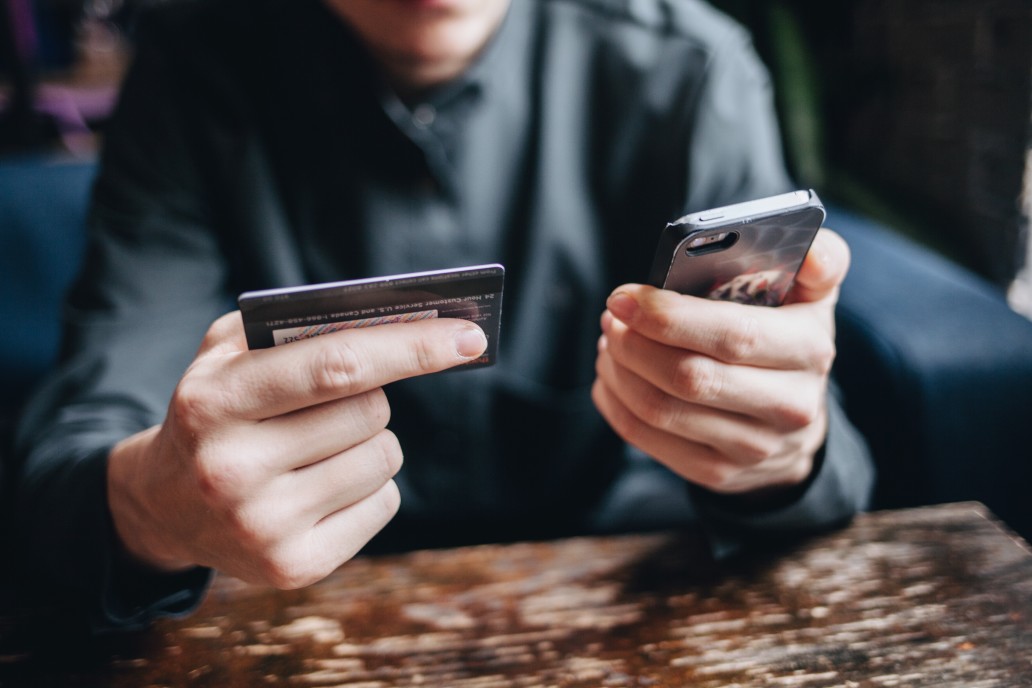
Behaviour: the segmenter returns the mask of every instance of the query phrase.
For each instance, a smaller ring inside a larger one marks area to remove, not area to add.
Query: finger
[[[668,346],[642,336],[619,321],[612,320],[603,328],[606,338],[606,351],[618,363],[667,393],[683,401],[752,417],[771,424],[779,430],[794,430],[808,425],[819,413],[825,374],[821,372],[771,369],[740,365],[731,365],[707,356]]]
[[[396,483],[392,479],[374,493],[346,508],[329,515],[308,532],[309,552],[313,560],[322,562],[327,575],[345,562],[349,560],[393,518],[399,509],[401,499]]]
[[[802,305],[775,309],[702,299],[644,285],[627,284],[618,288],[607,300],[607,312],[640,335],[662,344],[699,353],[727,363],[782,369],[819,369],[829,367],[834,356],[833,342],[828,335],[828,326],[809,309]]]
[[[256,449],[251,459],[273,475],[312,464],[356,446],[368,440],[386,427],[390,419],[390,406],[381,387],[357,395],[327,402],[261,421],[256,424],[237,425],[226,437],[226,447],[252,446]]]
[[[390,430],[383,430],[368,440],[341,453],[285,474],[277,488],[287,500],[303,496],[299,517],[314,525],[329,515],[353,505],[375,493],[396,475],[403,463],[403,453],[396,437]]]
[[[659,461],[687,480],[711,489],[717,489],[731,480],[734,467],[722,460],[719,454],[710,447],[659,431],[641,422],[620,401],[602,381],[597,380],[592,388],[592,398],[598,410],[613,430],[626,442]]]
[[[352,558],[397,512],[401,500],[394,481],[388,481],[382,487],[363,499],[328,516],[313,526],[289,533],[263,547],[251,557],[238,557],[231,562],[233,574],[246,580],[285,589],[296,589],[310,585],[324,578],[346,561]]]
[[[599,378],[626,409],[642,422],[660,431],[711,447],[738,465],[753,466],[773,456],[783,448],[782,434],[774,431],[770,426],[753,418],[682,401],[668,394],[617,363],[604,353],[598,357],[596,367]]]
[[[240,311],[236,310],[226,314],[218,318],[209,328],[204,337],[196,354],[196,358],[248,350]]]
[[[601,380],[597,380],[592,390],[592,397],[601,414],[620,437],[688,480],[713,491],[724,493],[743,493],[765,488],[795,485],[804,480],[812,467],[812,461],[801,460],[793,456],[779,457],[768,461],[761,467],[746,467],[737,465],[710,447],[663,432],[641,422],[619,400]]]
[[[254,351],[230,358],[210,382],[218,386],[224,412],[238,418],[259,420],[368,391],[397,380],[439,371],[465,363],[479,356],[486,348],[486,337],[479,327],[465,320],[440,319],[384,325],[338,332],[273,348]]]
[[[844,239],[836,233],[823,227],[816,236],[797,274],[795,283],[785,303],[816,302],[833,295],[847,274],[850,263],[850,250]]]

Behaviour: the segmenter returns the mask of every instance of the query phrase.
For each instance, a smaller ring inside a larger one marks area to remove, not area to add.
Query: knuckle
[[[359,549],[354,541],[329,539],[315,531],[309,530],[290,537],[285,537],[262,549],[258,561],[260,574],[268,584],[280,589],[289,590],[304,588],[318,582],[333,572],[343,561],[351,558]]]
[[[645,423],[655,428],[669,431],[677,425],[679,416],[671,398],[660,390],[653,387],[648,390],[640,401],[638,413]]]
[[[337,337],[332,340],[336,345],[324,348],[316,358],[312,370],[312,384],[315,392],[326,395],[347,394],[361,389],[363,381],[369,376],[369,362],[348,342],[346,337]]]
[[[612,420],[612,425],[615,432],[624,440],[631,445],[638,446],[645,440],[645,425],[628,412],[616,412]]]
[[[809,477],[813,469],[813,465],[812,461],[796,461],[786,470],[785,475],[789,483],[795,485],[802,483]]]
[[[724,462],[715,462],[703,469],[701,477],[696,481],[709,490],[720,493],[728,493],[732,492],[741,473],[741,469]]]
[[[684,399],[706,403],[718,398],[721,393],[723,385],[717,363],[713,360],[702,356],[690,356],[683,359],[675,369],[673,379],[674,387]]]
[[[208,329],[202,338],[200,346],[200,349],[205,350],[209,350],[217,347],[221,342],[223,338],[222,333],[222,328],[220,327],[218,322],[216,322]]]
[[[319,580],[326,575],[313,564],[308,562],[305,557],[297,556],[291,547],[283,546],[274,549],[268,553],[262,562],[263,575],[270,585],[279,589],[288,590],[303,588]]]
[[[264,551],[276,538],[276,531],[275,524],[278,518],[273,507],[264,504],[262,508],[248,508],[245,504],[229,510],[227,517],[227,529],[244,547],[258,551]]]
[[[643,305],[643,310],[654,329],[660,333],[664,333],[669,336],[676,336],[680,329],[680,322],[675,311],[668,308],[652,308],[650,300],[645,299]]]
[[[812,356],[813,365],[818,372],[822,375],[829,375],[837,355],[836,347],[833,340],[829,337],[815,340],[814,345],[815,349]]]
[[[239,312],[232,312],[223,315],[217,319],[209,326],[202,339],[200,350],[207,350],[216,349],[234,334],[240,323],[240,316]]]
[[[773,410],[781,425],[793,430],[798,430],[808,427],[818,419],[820,414],[820,402],[815,399],[796,399],[790,400],[786,399],[774,406]]]
[[[426,337],[421,337],[415,341],[412,352],[417,370],[422,373],[427,373],[432,372],[438,369],[436,350],[432,340]]]
[[[756,433],[751,432],[738,434],[733,443],[732,452],[743,463],[750,466],[755,466],[771,459],[776,454],[776,449],[773,443],[765,438],[761,437]]]
[[[397,474],[403,463],[403,452],[399,441],[394,433],[385,429],[376,436],[376,440],[378,476],[382,483],[386,483]]]
[[[200,492],[206,499],[210,503],[216,504],[224,501],[236,492],[245,480],[245,473],[244,466],[239,462],[216,453],[200,449],[194,458],[194,462],[197,485]]]
[[[401,495],[396,483],[390,479],[377,494],[377,499],[380,513],[382,517],[382,522],[385,523],[391,519],[398,513],[401,503]]]
[[[221,402],[216,388],[206,384],[195,376],[188,375],[181,379],[174,392],[170,404],[170,408],[175,417],[177,422],[189,432],[196,432],[207,426],[217,407]]]
[[[723,360],[734,363],[748,362],[755,357],[761,346],[760,340],[759,323],[753,315],[743,314],[734,319],[730,319],[721,334],[716,344],[717,355]]]

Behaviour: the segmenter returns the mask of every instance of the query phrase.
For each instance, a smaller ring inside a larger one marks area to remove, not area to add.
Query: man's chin
[[[469,60],[462,54],[458,54],[452,50],[435,50],[427,46],[420,50],[414,50],[410,47],[402,52],[397,52],[390,55],[381,55],[382,63],[387,72],[401,79],[395,85],[403,90],[428,88],[454,79],[468,66]]]
[[[382,52],[395,60],[411,66],[425,65],[429,68],[440,65],[468,64],[482,49],[485,41],[480,32],[473,30],[464,22],[453,20],[442,20],[407,30],[398,31]]]
[[[340,16],[354,28],[375,55],[383,62],[382,66],[398,80],[400,86],[421,87],[432,85],[420,79],[419,74],[443,75],[445,80],[454,76],[473,61],[498,27],[509,5],[508,0],[325,0]]]

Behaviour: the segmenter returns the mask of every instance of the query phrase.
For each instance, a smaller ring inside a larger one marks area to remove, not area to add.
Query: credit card
[[[285,288],[245,292],[237,298],[243,319],[247,344],[250,349],[268,348],[344,330],[434,318],[461,318],[477,323],[486,334],[488,345],[483,355],[465,364],[462,368],[490,366],[496,362],[501,319],[504,278],[504,267],[498,263]]]

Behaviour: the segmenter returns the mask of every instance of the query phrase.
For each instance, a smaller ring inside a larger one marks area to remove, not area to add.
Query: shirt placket
[[[390,226],[390,237],[374,237],[375,250],[381,257],[386,253],[391,256],[392,271],[406,271],[450,267],[473,262],[470,238],[463,221],[459,175],[455,164],[457,148],[460,144],[462,120],[475,100],[475,90],[468,86],[447,99],[421,102],[408,107],[391,94],[384,97],[384,110],[400,132],[418,148],[422,155],[422,168],[403,175],[409,182],[390,193],[390,207],[384,210],[396,219]]]

